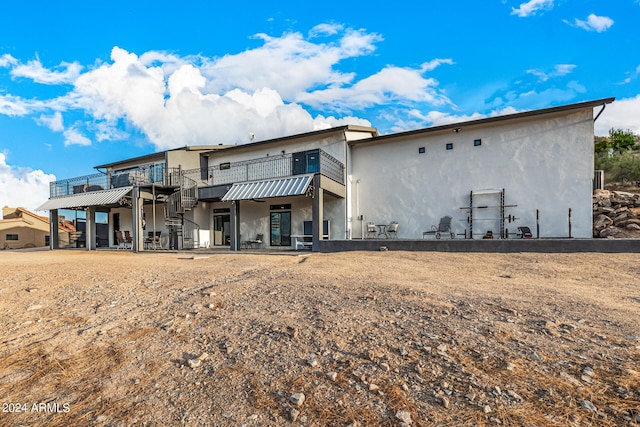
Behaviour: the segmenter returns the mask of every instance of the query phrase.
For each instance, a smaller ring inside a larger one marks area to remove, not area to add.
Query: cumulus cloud
[[[545,82],[553,78],[564,76],[573,72],[577,65],[571,64],[559,64],[554,67],[553,71],[545,72],[541,70],[535,69],[526,70],[526,73],[531,74],[538,77],[541,82]]]
[[[110,60],[85,68],[76,63],[64,63],[47,70],[38,59],[24,63],[8,55],[2,57],[0,64],[8,69],[13,78],[21,77],[37,83],[64,86],[72,83],[72,88],[56,98],[27,100],[11,94],[0,95],[0,114],[15,116],[32,116],[37,123],[63,135],[65,146],[90,145],[96,141],[123,140],[140,133],[159,150],[188,145],[231,144],[248,142],[248,132],[253,132],[261,140],[351,123],[370,126],[370,121],[357,117],[358,112],[377,106],[391,107],[401,115],[408,110],[452,104],[436,80],[427,75],[437,67],[454,63],[452,59],[438,58],[426,61],[414,68],[391,65],[365,75],[340,69],[341,62],[373,54],[382,38],[379,34],[361,29],[346,28],[339,24],[327,23],[314,26],[306,36],[298,32],[286,33],[276,37],[261,33],[254,36],[258,46],[241,52],[212,58],[198,55],[181,56],[171,52],[151,51],[138,54],[118,47],[112,49]]]
[[[49,182],[55,181],[56,177],[51,174],[47,174],[41,170],[33,170],[29,168],[19,167],[15,167],[7,164],[7,157],[5,153],[0,152],[0,205],[4,206],[9,204],[13,207],[23,207],[32,211],[49,198]]]
[[[570,21],[564,20],[566,24],[589,31],[594,31],[599,33],[608,30],[612,25],[613,27],[614,22],[611,18],[604,16],[598,16],[594,14],[590,14],[586,21],[582,20],[576,18],[572,24]]]
[[[634,97],[617,100],[611,104],[607,105],[605,110],[595,123],[595,134],[598,135],[606,136],[611,128],[629,130],[640,135],[640,94]],[[598,106],[597,111],[601,110]]]
[[[552,9],[554,5],[554,0],[530,0],[530,1],[520,4],[519,8],[512,7],[511,15],[515,15],[521,17],[526,17],[537,14],[540,11],[544,11]]]

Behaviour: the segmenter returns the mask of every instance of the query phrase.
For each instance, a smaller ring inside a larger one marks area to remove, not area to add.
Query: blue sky
[[[96,165],[184,145],[247,143],[250,131],[260,140],[351,123],[373,126],[386,133],[609,97],[617,99],[596,122],[596,134],[605,136],[611,127],[640,131],[640,0],[495,0],[459,2],[407,1],[368,3],[325,1],[315,6],[305,2],[120,1],[96,2],[70,0],[61,2],[39,1],[4,2],[0,32],[0,205],[36,207],[48,198],[48,181],[93,173]]]

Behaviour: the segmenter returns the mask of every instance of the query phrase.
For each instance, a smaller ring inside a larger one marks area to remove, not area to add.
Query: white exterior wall
[[[459,208],[469,205],[469,191],[487,189],[505,189],[505,203],[519,206],[505,209],[505,216],[510,214],[521,219],[504,225],[511,232],[517,231],[517,226],[528,226],[536,234],[536,209],[540,210],[540,237],[568,237],[568,210],[572,209],[573,218],[572,235],[578,238],[592,238],[591,196],[593,172],[593,109],[587,108],[515,120],[506,120],[475,126],[461,127],[461,131],[428,132],[384,140],[379,143],[356,145],[351,148],[350,217],[353,238],[361,237],[361,223],[356,216],[365,215],[364,222],[387,223],[394,220],[399,222],[398,238],[419,238],[444,216],[452,216],[452,229],[458,234],[467,229],[467,211]],[[474,234],[491,229],[495,237],[499,235],[498,221],[474,221]],[[499,211],[476,209],[474,218],[499,217]],[[496,204],[500,199],[482,196],[477,204]],[[445,150],[446,143],[453,143],[453,150]],[[481,139],[481,146],[474,147],[475,139]],[[425,147],[425,154],[418,154],[419,147]]]

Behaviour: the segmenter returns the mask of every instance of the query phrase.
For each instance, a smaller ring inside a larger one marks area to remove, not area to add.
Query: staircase
[[[197,182],[186,176],[180,170],[180,187],[168,197],[165,203],[165,226],[169,229],[170,235],[175,237],[177,241],[173,243],[174,248],[181,250],[184,249],[193,249],[199,247],[199,225],[185,217],[184,214],[194,208],[197,204]]]

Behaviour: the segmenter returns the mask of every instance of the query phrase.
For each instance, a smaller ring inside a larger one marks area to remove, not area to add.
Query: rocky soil
[[[0,426],[430,426],[434,425],[601,426],[640,425],[640,268],[637,254],[484,254],[387,252],[320,254],[135,254],[120,252],[49,251],[0,253]]]

